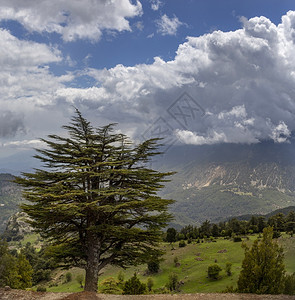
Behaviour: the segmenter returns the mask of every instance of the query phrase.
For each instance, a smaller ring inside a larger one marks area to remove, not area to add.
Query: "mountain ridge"
[[[170,208],[175,217],[174,226],[193,224],[199,224],[208,219],[213,222],[217,222],[227,218],[248,214],[265,214],[277,209],[295,204],[295,161],[294,157],[295,149],[294,143],[286,144],[277,144],[270,142],[264,142],[260,144],[247,145],[235,144],[208,145],[202,146],[177,146],[164,155],[159,170],[172,170],[178,173],[172,177],[172,182],[168,183],[161,195],[178,201]],[[176,162],[179,156],[181,163]]]

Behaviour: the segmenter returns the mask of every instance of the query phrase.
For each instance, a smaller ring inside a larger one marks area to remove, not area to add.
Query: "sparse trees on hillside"
[[[158,172],[148,168],[144,165],[152,156],[157,154],[157,140],[153,139],[145,141],[137,146],[132,145],[126,136],[118,133],[114,133],[113,124],[98,128],[93,127],[78,110],[69,125],[62,127],[67,130],[68,136],[64,137],[53,134],[42,140],[48,147],[39,151],[35,157],[43,162],[45,169],[39,169],[32,173],[25,173],[23,177],[17,178],[16,182],[25,187],[24,197],[31,203],[21,206],[32,220],[31,224],[39,233],[51,243],[51,253],[65,265],[82,267],[86,269],[85,290],[90,291],[96,291],[99,271],[109,264],[117,265],[122,267],[145,262],[161,253],[157,246],[161,238],[161,230],[171,218],[166,208],[174,201],[160,198],[157,194],[158,189],[162,188],[167,176],[173,174]]]

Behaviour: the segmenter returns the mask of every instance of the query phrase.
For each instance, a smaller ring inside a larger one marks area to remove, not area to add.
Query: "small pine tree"
[[[104,293],[105,294],[122,294],[122,291],[119,286],[119,282],[114,278],[112,277],[111,277],[104,279],[100,284],[100,292]]]
[[[133,277],[126,281],[123,290],[123,294],[126,295],[137,295],[144,294],[146,291],[146,285],[140,281],[137,277],[136,273],[134,273]]]
[[[24,254],[22,252],[18,255],[17,260],[17,264],[19,279],[19,287],[17,288],[24,289],[32,286],[32,278],[33,270],[29,262],[26,258]]]
[[[263,230],[263,236],[261,241],[255,240],[251,249],[246,244],[242,244],[245,250],[245,257],[242,264],[242,269],[238,281],[238,291],[244,293],[267,294],[278,294],[284,291],[285,267],[283,261],[284,256],[282,247],[281,247],[272,239],[273,235],[273,227],[268,227]]]

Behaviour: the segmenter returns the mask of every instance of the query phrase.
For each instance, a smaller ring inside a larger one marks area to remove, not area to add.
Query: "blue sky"
[[[221,143],[256,143],[270,138],[278,143],[289,142],[292,133],[295,129],[295,58],[295,2],[291,0],[222,0],[136,0],[102,0],[98,1],[82,0],[42,0],[38,1],[0,0],[0,102],[0,163],[7,168],[12,161],[17,164],[18,158],[29,154],[32,147],[43,147],[38,139],[52,133],[63,134],[60,127],[68,122],[73,112],[73,106],[78,107],[87,118],[99,126],[111,122],[119,122],[118,129],[137,141],[155,134],[160,127],[168,129],[167,139],[171,142],[199,145]],[[189,105],[188,119],[176,112]]]

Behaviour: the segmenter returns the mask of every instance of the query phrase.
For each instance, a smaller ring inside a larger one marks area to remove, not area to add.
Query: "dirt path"
[[[75,293],[52,293],[46,292],[46,293],[26,291],[20,290],[8,290],[0,289],[0,300],[167,300],[227,300],[264,300],[262,299],[271,300],[288,300],[295,299],[295,296],[279,295],[262,295],[240,294],[216,294],[212,293],[204,294],[184,294],[164,295],[166,294],[158,295],[142,295],[138,296],[128,295],[123,296],[121,295],[110,295],[89,293],[85,292]]]

